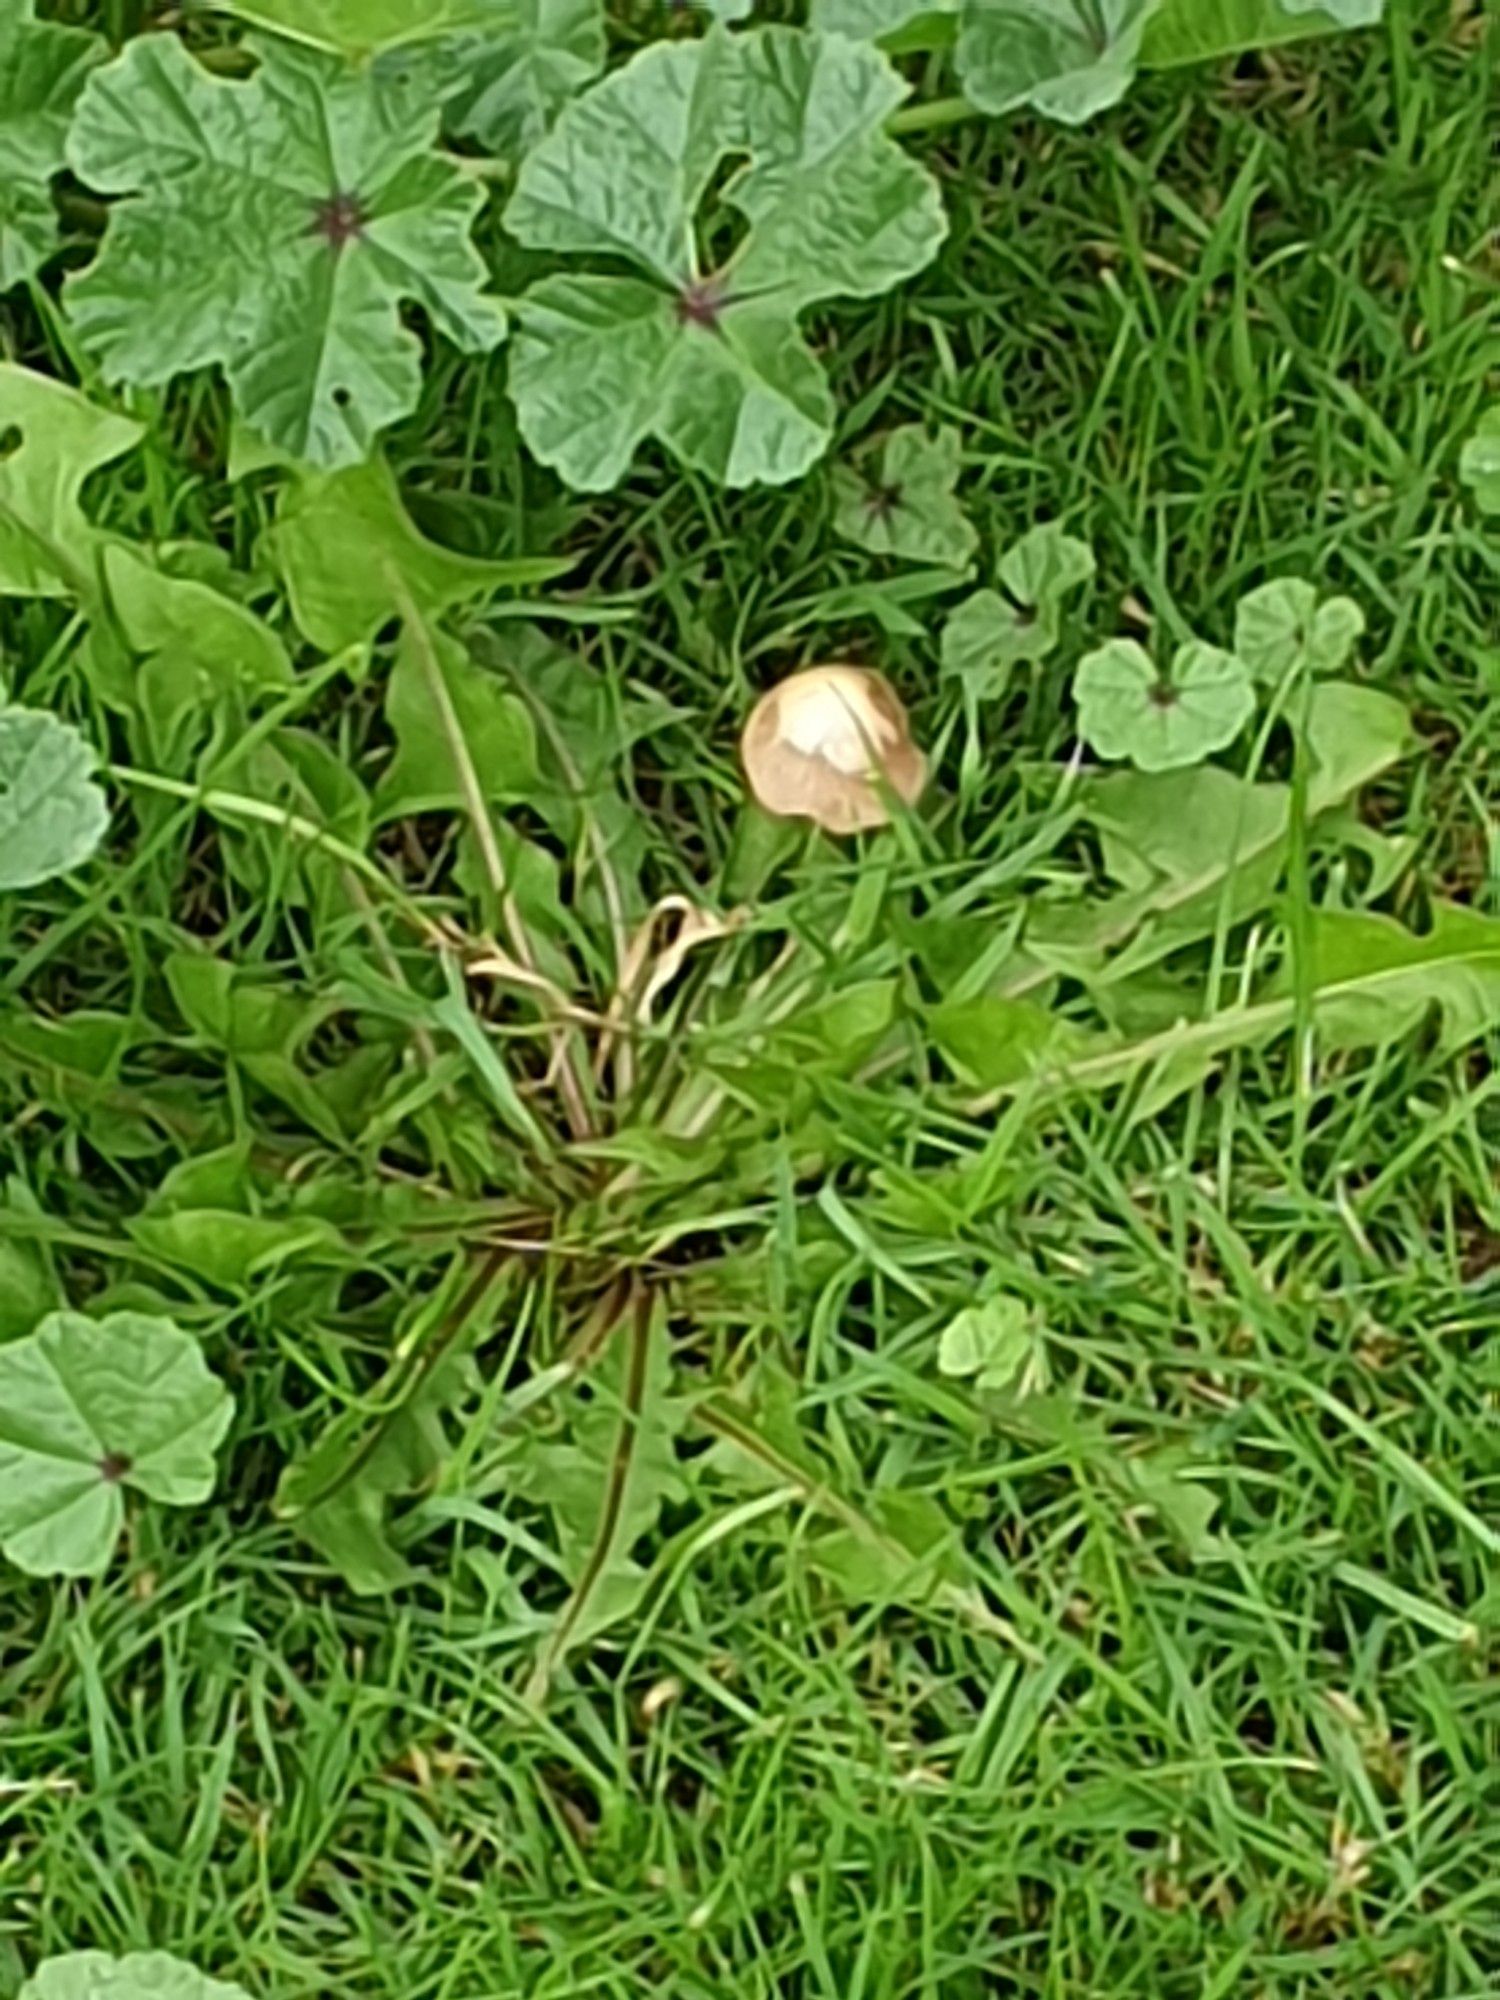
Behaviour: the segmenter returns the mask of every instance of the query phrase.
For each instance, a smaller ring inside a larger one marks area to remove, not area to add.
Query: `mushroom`
[[[892,797],[912,806],[921,795],[927,776],[927,758],[913,742],[906,710],[889,682],[879,673],[845,664],[828,664],[802,670],[768,690],[753,710],[742,737],[742,757],[752,793],[760,805],[777,816],[809,818],[827,832],[844,835],[878,828],[890,823]]]

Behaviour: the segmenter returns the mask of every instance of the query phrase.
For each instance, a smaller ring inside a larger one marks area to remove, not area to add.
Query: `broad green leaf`
[[[344,1263],[348,1254],[336,1228],[318,1216],[261,1216],[230,1209],[204,1208],[134,1217],[128,1224],[131,1239],[162,1260],[182,1267],[221,1289],[237,1293],[249,1292],[256,1281],[295,1263]]]
[[[1140,57],[1145,30],[1162,0],[965,0],[956,54],[958,72],[966,95],[979,109],[998,115],[1025,105],[1061,122],[1077,125],[1119,101],[1131,85]]]
[[[58,245],[58,226],[51,193],[51,179],[62,169],[70,120],[90,69],[105,56],[105,44],[92,35],[34,18],[33,0],[9,0],[0,19],[0,291],[31,277]]]
[[[93,777],[99,761],[91,745],[77,730],[45,712],[0,705],[0,891],[26,889],[78,867],[94,853],[108,828],[109,814],[105,796]]]
[[[512,30],[455,41],[445,59],[453,65],[454,85],[447,99],[447,120],[452,129],[472,137],[491,152],[517,160],[541,139],[562,109],[600,74],[605,64],[606,36],[603,0],[518,0],[516,24]]]
[[[277,40],[264,44],[258,72],[246,82],[212,78],[170,34],[147,34],[89,79],[68,144],[72,169],[95,187],[119,196],[95,262],[66,286],[67,312],[110,381],[157,387],[184,372],[222,365],[242,420],[269,443],[316,464],[335,466],[364,459],[380,431],[412,410],[420,389],[421,344],[401,320],[403,304],[418,304],[436,330],[470,352],[493,347],[505,331],[502,310],[483,290],[487,271],[469,235],[484,194],[474,181],[436,152],[439,102],[415,104],[400,83]]]
[[[934,1045],[957,1074],[982,1087],[1007,1086],[1045,1066],[1063,1046],[1077,1046],[1080,1038],[1072,1027],[1046,1007],[1022,999],[982,994],[972,999],[947,1001],[928,1011],[925,1027]]]
[[[1148,23],[1141,51],[1142,64],[1151,67],[1177,66],[1283,44],[1374,22],[1379,18],[1385,0],[1335,0],[1331,7],[1328,0],[1164,0]]]
[[[358,61],[384,51],[472,30],[504,35],[514,27],[517,16],[516,0],[213,0],[213,4],[253,25],[273,30],[310,46]]]
[[[1366,625],[1360,606],[1347,597],[1337,597],[1320,604],[1315,587],[1300,579],[1278,579],[1256,589],[1242,599],[1237,610],[1234,652],[1256,679],[1277,684],[1292,673],[1334,674],[1345,666]]]
[[[124,1489],[136,1490],[163,1504],[186,1506],[208,1500],[216,1480],[215,1454],[233,1417],[233,1400],[207,1366],[198,1343],[170,1321],[125,1311],[99,1321],[63,1311],[46,1318],[35,1334],[0,1348],[0,1548],[12,1563],[34,1575],[99,1575],[113,1556],[124,1520]]]
[[[141,1953],[115,1958],[101,1952],[88,1951],[57,1956],[44,1962],[22,1988],[17,2000],[250,2000],[241,1986],[208,1978],[183,1961],[159,1952]]]
[[[1005,1389],[1016,1379],[1033,1355],[1036,1336],[1027,1302],[1013,1296],[999,1295],[960,1311],[944,1330],[939,1343],[938,1363],[942,1374],[956,1378],[973,1378],[980,1389]]]
[[[1095,560],[1088,545],[1067,534],[1054,523],[1044,523],[1029,532],[1003,555],[997,571],[1003,590],[979,590],[957,608],[945,625],[941,645],[944,674],[962,681],[975,696],[993,699],[1004,693],[1015,663],[1048,657],[1061,637],[1062,608],[1068,596],[1095,575]]]
[[[1500,515],[1500,408],[1486,412],[1473,436],[1464,447],[1460,461],[1460,477],[1473,492],[1477,506],[1486,515]]]
[[[388,685],[385,714],[397,744],[397,753],[374,798],[378,821],[421,813],[465,809],[469,803],[462,783],[460,754],[466,752],[488,801],[528,799],[536,792],[538,771],[536,733],[529,709],[493,675],[476,664],[460,642],[436,632],[431,640],[444,687],[440,695],[430,683],[423,652],[410,635],[403,635]]]
[[[135,447],[144,433],[141,425],[99,407],[71,388],[13,364],[0,364],[0,438],[7,447],[0,456],[0,595],[63,597],[89,589],[97,532],[79,505],[85,479]]]
[[[927,264],[945,232],[937,184],[883,130],[906,87],[885,59],[871,48],[778,27],[731,36],[716,27],[700,40],[650,46],[568,108],[523,164],[505,219],[523,244],[634,269],[545,278],[524,297],[512,356],[510,385],[531,450],[575,488],[600,491],[620,481],[639,447],[653,437],[679,458],[733,487],[799,477],[827,446],[834,412],[827,380],[797,325],[804,308],[835,297],[873,297]],[[721,198],[749,224],[739,248],[717,267],[709,244],[719,207],[700,213],[717,172],[739,154],[749,156]]]
[[[366,643],[399,614],[394,578],[422,612],[435,613],[500,591],[542,584],[565,572],[569,564],[549,558],[485,561],[454,552],[422,535],[406,510],[396,480],[384,460],[329,473],[309,472],[295,475],[280,501],[276,521],[267,538],[270,552],[284,580],[293,616],[306,639],[329,655]]]
[[[942,564],[961,569],[972,559],[979,540],[955,493],[963,459],[958,432],[947,427],[932,435],[919,423],[892,431],[879,451],[877,469],[870,476],[845,465],[834,473],[835,533],[873,553],[916,563]]]
[[[1115,640],[1084,658],[1074,679],[1081,737],[1098,755],[1110,760],[1128,759],[1147,772],[1178,770],[1195,764],[1234,741],[1254,713],[1255,698],[1248,670],[1234,655],[1196,641],[1178,648],[1168,678],[1161,680],[1149,655],[1136,641]]]
[[[244,605],[203,583],[170,575],[131,544],[116,542],[103,549],[102,572],[109,601],[126,642],[134,652],[146,658],[170,652],[177,666],[197,669],[211,687],[222,690],[238,688],[248,694],[290,687],[294,675],[284,646],[271,629]]]

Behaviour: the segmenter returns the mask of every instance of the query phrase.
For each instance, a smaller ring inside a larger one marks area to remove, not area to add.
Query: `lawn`
[[[170,1318],[235,1397],[211,1500],[171,1507],[133,1493],[101,1574],[67,1578],[0,1562],[0,1995],[10,2000],[49,1954],[164,1950],[265,2000],[1486,2000],[1500,1985],[1497,1019],[1500,947],[1476,945],[1442,984],[1333,965],[1326,912],[1428,936],[1499,920],[1500,540],[1459,469],[1500,382],[1500,42],[1478,4],[1396,0],[1376,29],[1149,76],[1089,123],[900,113],[950,216],[934,261],[880,298],[816,304],[806,322],[839,412],[829,458],[787,484],[734,492],[649,444],[611,492],[571,491],[522,447],[498,352],[430,338],[419,402],[383,446],[416,527],[495,576],[397,562],[347,497],[248,438],[213,368],[155,387],[113,387],[59,303],[59,273],[88,263],[103,204],[64,177],[62,254],[0,300],[6,355],[142,426],[81,488],[93,528],[204,592],[161,638],[121,583],[107,619],[55,588],[0,598],[9,698],[73,723],[102,755],[111,827],[92,859],[0,898],[0,1359],[53,1310]],[[1114,638],[1231,647],[1245,594],[1283,577],[1355,601],[1367,625],[1343,679],[1408,711],[1387,752],[1315,723],[1311,682],[1291,684],[1216,762],[1148,778],[1149,832],[1098,807],[1072,689],[1079,659]],[[800,665],[843,658],[888,674],[933,762],[925,800],[886,830],[841,842],[748,811],[737,739],[757,694]],[[944,624],[1024,533],[1047,522],[1089,546],[1097,566],[1041,645],[986,682],[943,672]],[[842,473],[880,486],[871,445],[908,424],[954,438],[969,568],[871,553],[837,531]],[[1198,781],[1217,768],[1276,791],[1276,830],[1201,833]],[[507,295],[534,274],[488,198],[476,239]],[[135,0],[41,8],[120,40],[152,23]],[[698,24],[633,8],[618,48]],[[0,484],[0,565],[16,561],[16,490]],[[8,385],[0,483],[21,460]],[[1167,894],[1140,856],[1175,848]]]

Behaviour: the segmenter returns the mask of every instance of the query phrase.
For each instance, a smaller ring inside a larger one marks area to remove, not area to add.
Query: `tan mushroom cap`
[[[777,816],[809,818],[827,832],[843,835],[880,828],[890,823],[892,797],[912,806],[920,797],[927,778],[927,758],[912,740],[907,712],[889,682],[877,672],[844,664],[827,664],[799,671],[766,692],[752,712],[742,737],[742,757],[752,793],[760,805]]]

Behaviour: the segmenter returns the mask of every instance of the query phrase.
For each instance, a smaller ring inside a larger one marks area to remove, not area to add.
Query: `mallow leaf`
[[[44,1962],[22,1988],[17,2000],[249,2000],[241,1986],[209,1978],[179,1959],[162,1952],[135,1953],[117,1959],[102,1952],[86,1951],[54,1957]]]
[[[1162,0],[965,0],[955,60],[966,96],[980,109],[997,115],[1027,105],[1058,121],[1076,125],[1121,100],[1134,78],[1147,26]]]
[[[1070,594],[1095,575],[1095,559],[1087,544],[1068,534],[1055,523],[1042,523],[1028,532],[1002,556],[997,573],[1002,588],[976,591],[946,621],[940,645],[944,675],[959,680],[973,697],[995,699],[1005,692],[1013,667],[1021,661],[1045,659],[1055,648],[1061,635],[1062,608]]]
[[[809,23],[820,32],[845,35],[851,39],[878,41],[890,48],[903,51],[910,44],[923,48],[951,39],[952,22],[948,18],[960,12],[960,0],[812,0]]]
[[[386,50],[434,40],[470,29],[502,34],[516,25],[516,0],[214,0],[220,9],[248,22],[351,60],[363,60]]]
[[[1303,579],[1277,579],[1245,595],[1237,609],[1234,650],[1256,679],[1277,683],[1297,670],[1329,675],[1343,668],[1365,629],[1364,613],[1352,599],[1338,596],[1320,604],[1315,587]]]
[[[444,49],[448,125],[455,131],[474,138],[490,152],[517,160],[544,135],[565,105],[598,77],[605,64],[606,32],[603,0],[515,0],[513,25],[507,31],[457,37]]]
[[[260,68],[245,82],[212,78],[170,34],[147,34],[89,79],[68,146],[73,171],[101,191],[128,197],[115,205],[96,261],[65,288],[68,313],[109,380],[156,387],[183,372],[222,365],[243,421],[270,444],[321,465],[362,460],[379,431],[411,411],[420,390],[421,342],[402,322],[402,305],[419,304],[435,329],[469,352],[493,347],[505,331],[502,309],[484,293],[485,268],[469,232],[484,195],[474,181],[435,150],[441,105],[415,99],[402,74],[356,69],[314,51],[271,39],[257,45]]]
[[[0,291],[31,276],[57,246],[58,230],[51,194],[51,178],[62,169],[69,123],[90,69],[105,56],[105,45],[97,38],[84,32],[35,19],[33,0],[11,0],[0,15]]]
[[[701,40],[652,45],[568,108],[523,164],[505,219],[520,242],[606,266],[542,279],[522,300],[510,374],[523,434],[535,454],[577,489],[602,490],[620,481],[640,445],[655,437],[680,459],[731,486],[785,482],[800,476],[828,445],[834,409],[825,374],[798,327],[804,309],[837,297],[871,298],[925,266],[946,229],[937,184],[889,138],[883,125],[907,87],[876,49],[780,27],[733,36],[715,25]],[[708,192],[728,160],[747,156],[722,199],[749,228],[725,259],[714,250],[727,218]]]
[[[163,1504],[188,1505],[208,1499],[216,1481],[215,1453],[232,1419],[234,1401],[206,1364],[197,1341],[169,1320],[123,1311],[98,1321],[67,1311],[51,1315],[27,1338],[0,1347],[0,1552],[33,1575],[100,1575],[109,1564],[124,1521],[124,1490],[130,1487]]]
[[[1486,412],[1472,438],[1465,444],[1460,461],[1460,477],[1473,493],[1479,510],[1488,515],[1500,515],[1500,407]]]
[[[959,435],[949,427],[930,435],[923,425],[913,424],[892,431],[881,446],[873,473],[844,466],[834,472],[834,528],[841,537],[873,553],[912,562],[940,564],[962,569],[975,553],[979,539],[955,494],[962,458]]]
[[[93,779],[98,760],[93,748],[77,730],[46,712],[0,705],[0,891],[30,888],[81,865],[96,850],[109,824],[105,796]]]
[[[1254,712],[1255,698],[1249,670],[1235,655],[1197,641],[1184,645],[1175,653],[1168,677],[1160,677],[1150,655],[1136,641],[1116,639],[1086,656],[1079,666],[1074,689],[1081,737],[1100,756],[1110,760],[1127,759],[1146,772],[1183,769],[1232,743]]]
[[[12,446],[0,459],[0,596],[73,596],[91,578],[98,535],[79,502],[87,477],[132,449],[144,434],[141,425],[105,410],[67,386],[13,364],[0,364],[0,433]]]

